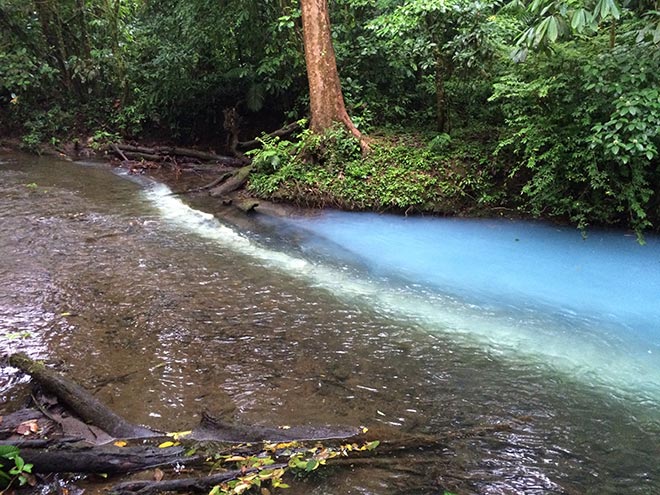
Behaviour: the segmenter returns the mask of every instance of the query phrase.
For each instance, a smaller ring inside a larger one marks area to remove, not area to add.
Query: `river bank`
[[[455,139],[445,135],[377,130],[370,137],[370,153],[363,155],[357,142],[340,127],[320,136],[306,130],[300,130],[292,137],[262,136],[248,153],[226,157],[207,150],[187,149],[188,156],[169,156],[166,150],[182,150],[171,143],[155,142],[123,145],[107,139],[82,138],[56,147],[43,144],[38,153],[70,160],[87,159],[104,160],[137,174],[147,173],[172,187],[177,194],[193,193],[217,197],[219,206],[234,206],[245,212],[255,208],[277,215],[285,215],[293,211],[310,213],[328,208],[349,211],[369,211],[381,213],[479,218],[538,219],[561,225],[572,225],[586,233],[592,227],[613,227],[634,230],[642,241],[644,231],[632,229],[624,210],[608,217],[596,216],[586,203],[568,212],[551,206],[552,200],[542,207],[529,203],[527,195],[530,186],[521,170],[511,165],[511,158],[496,152],[493,136],[460,136]],[[656,227],[645,230],[656,233],[660,227],[660,207],[649,211],[648,220]],[[23,148],[19,140],[5,139],[0,144],[15,150]],[[224,182],[237,182],[225,188]],[[159,155],[144,152],[158,150]]]

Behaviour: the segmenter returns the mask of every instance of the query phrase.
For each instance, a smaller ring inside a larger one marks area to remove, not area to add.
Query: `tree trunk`
[[[343,124],[360,143],[364,150],[367,145],[359,130],[355,127],[346,110],[340,83],[332,41],[328,5],[327,0],[301,0],[301,7],[305,58],[309,85],[311,118],[310,129],[320,134],[337,123]]]

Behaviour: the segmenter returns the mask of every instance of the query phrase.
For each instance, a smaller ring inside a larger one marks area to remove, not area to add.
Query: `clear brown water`
[[[250,235],[228,230],[217,235],[234,239],[227,243],[185,227],[186,218],[168,222],[145,193],[146,186],[117,176],[104,166],[72,164],[49,159],[0,153],[0,353],[23,351],[57,365],[128,419],[162,429],[181,429],[195,423],[204,409],[247,423],[278,425],[323,423],[365,425],[391,436],[400,432],[434,434],[447,439],[441,452],[404,456],[398,469],[367,468],[333,471],[326,476],[298,483],[289,493],[350,494],[441,493],[441,486],[463,493],[504,494],[660,494],[660,426],[655,418],[637,405],[615,400],[537,362],[510,359],[447,336],[427,333],[418,323],[372,307],[361,298],[340,297],[300,276],[294,265],[270,264],[253,251],[279,253],[255,224]],[[0,369],[0,411],[20,406],[25,381],[10,368]],[[473,436],[459,433],[500,424],[511,426],[511,431]]]

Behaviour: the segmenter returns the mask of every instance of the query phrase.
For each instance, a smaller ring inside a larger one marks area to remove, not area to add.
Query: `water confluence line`
[[[502,308],[482,307],[439,292],[411,290],[407,287],[384,285],[380,279],[357,276],[350,270],[341,270],[327,264],[312,261],[261,245],[224,224],[211,214],[192,208],[175,195],[164,184],[154,184],[146,190],[146,197],[157,209],[164,220],[177,228],[197,235],[216,244],[259,261],[269,268],[280,270],[309,284],[327,290],[339,299],[351,304],[362,304],[396,319],[408,321],[412,328],[448,336],[460,343],[479,346],[487,351],[508,359],[530,359],[547,364],[577,380],[600,387],[610,392],[613,386],[622,391],[622,397],[634,397],[637,402],[660,402],[660,358],[639,347],[639,342],[626,342],[618,332],[597,319],[585,319],[554,315],[533,311],[522,314]]]

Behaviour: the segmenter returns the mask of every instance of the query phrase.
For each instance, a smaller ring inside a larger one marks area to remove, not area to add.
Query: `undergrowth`
[[[265,138],[261,149],[252,152],[255,169],[249,184],[250,191],[259,197],[290,202],[303,206],[318,207],[327,206],[350,210],[364,210],[414,212],[431,212],[439,214],[475,213],[500,204],[505,197],[496,187],[497,165],[483,148],[450,141],[445,134],[427,138],[413,134],[384,134],[371,136],[370,152],[364,157],[356,140],[341,127],[335,127],[320,136],[308,130],[302,132],[299,141],[293,142],[276,138]]]

